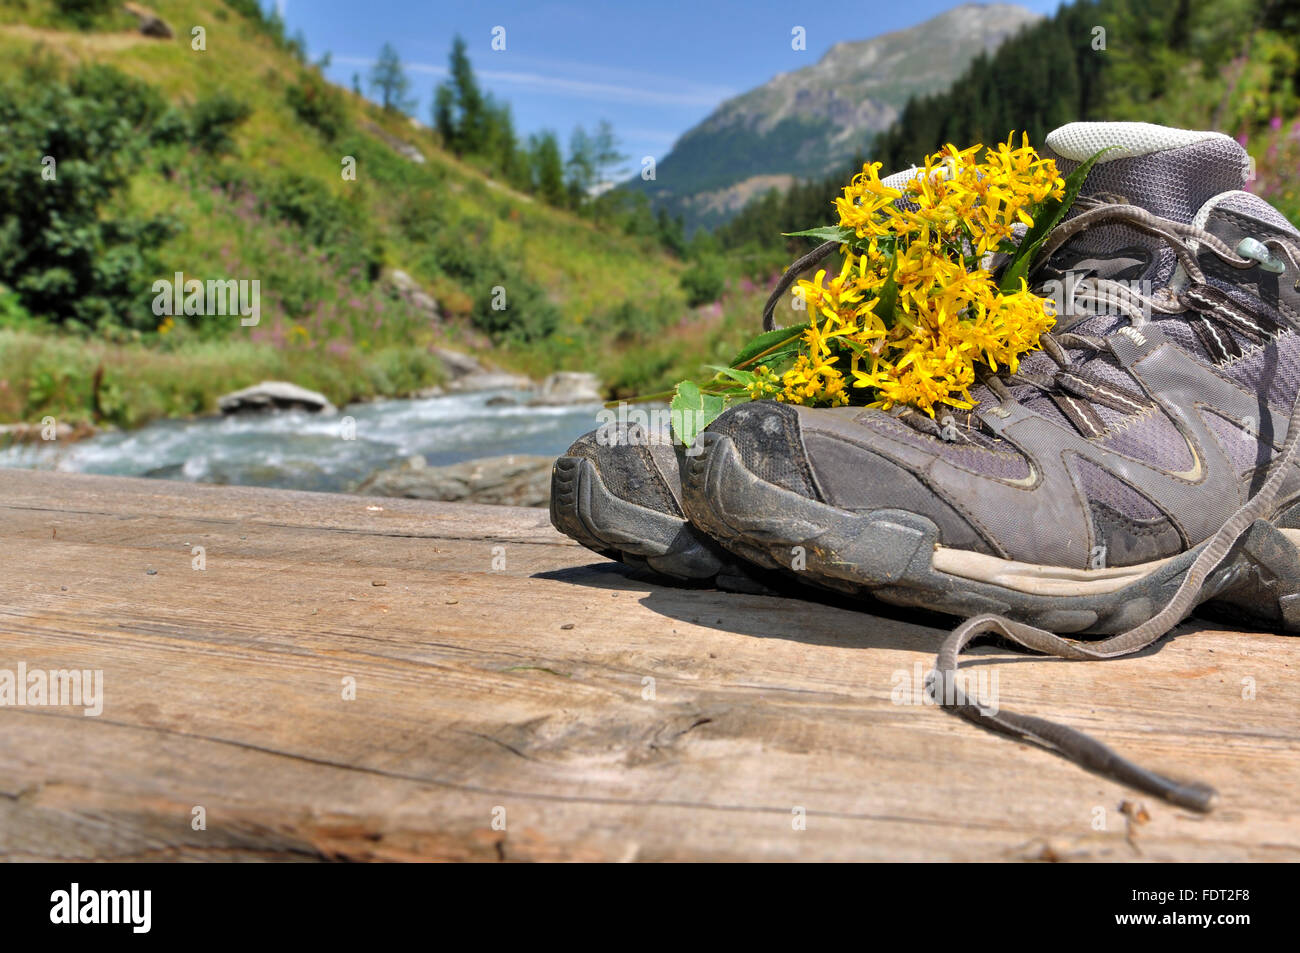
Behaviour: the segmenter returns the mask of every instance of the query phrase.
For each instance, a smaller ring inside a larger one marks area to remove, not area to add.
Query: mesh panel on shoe
[[[1046,136],[1045,145],[1058,155],[1076,162],[1082,162],[1103,149],[1115,147],[1099,160],[1099,165],[1125,158],[1145,155],[1155,152],[1192,145],[1208,140],[1229,138],[1223,133],[1187,130],[1139,122],[1072,122],[1054,130]]]
[[[1143,207],[1158,216],[1190,224],[1208,201],[1224,192],[1239,190],[1247,180],[1249,157],[1236,141],[1220,134],[1167,130],[1165,137],[1153,136],[1145,124],[1111,123],[1075,123],[1049,134],[1044,154],[1057,160],[1059,168],[1067,174],[1081,163],[1069,147],[1084,139],[1099,150],[1108,139],[1129,147],[1116,158],[1098,162],[1091,171],[1081,194],[1121,201]],[[1101,251],[1132,245],[1150,248],[1155,254],[1157,263],[1151,278],[1157,287],[1169,281],[1177,258],[1165,243],[1125,225],[1105,225],[1081,234],[1071,244],[1080,250]],[[1067,149],[1069,156],[1055,151],[1057,145]],[[1138,152],[1137,139],[1148,151]],[[1077,207],[1066,217],[1072,217],[1081,210]]]
[[[904,185],[916,177],[919,171],[919,167],[914,166],[908,169],[899,171],[889,175],[882,179],[881,182],[885,187],[897,190],[901,190]]]
[[[1264,346],[1242,349],[1246,352],[1233,362],[1214,367],[1215,372],[1236,384],[1249,393],[1264,393],[1269,404],[1283,414],[1288,413],[1300,388],[1300,340],[1294,332],[1286,331]]]
[[[1159,518],[1165,515],[1146,496],[1101,467],[1081,457],[1075,456],[1069,464],[1078,477],[1079,484],[1090,501],[1103,503],[1114,511],[1135,520],[1146,520]]]
[[[1182,434],[1162,410],[1154,408],[1125,422],[1101,440],[1103,446],[1118,453],[1172,472],[1183,472],[1192,468],[1196,461]]]
[[[1261,465],[1267,464],[1276,454],[1273,449],[1247,432],[1240,423],[1234,423],[1218,414],[1201,409],[1200,416],[1217,439],[1220,445],[1238,473],[1243,474]]]
[[[1199,212],[1192,223],[1198,227],[1203,228],[1214,210],[1221,209],[1249,216],[1290,234],[1294,237],[1300,238],[1300,232],[1289,220],[1260,197],[1248,192],[1233,190],[1212,198]]]

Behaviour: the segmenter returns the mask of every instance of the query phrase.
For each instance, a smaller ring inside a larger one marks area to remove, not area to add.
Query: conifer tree
[[[381,106],[387,111],[409,112],[415,108],[416,100],[407,96],[410,85],[396,50],[391,44],[385,42],[370,75],[370,83],[372,90],[379,90]]]

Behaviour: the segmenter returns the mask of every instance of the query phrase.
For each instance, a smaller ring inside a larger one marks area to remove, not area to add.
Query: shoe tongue
[[[1114,146],[1091,170],[1079,195],[1111,202],[1138,206],[1162,218],[1190,224],[1205,204],[1219,194],[1240,189],[1247,180],[1249,157],[1240,144],[1224,134],[1176,129],[1147,123],[1072,123],[1055,130],[1046,137],[1044,155],[1054,159],[1065,175],[1098,151]],[[1060,250],[1053,260],[1063,270],[1092,271],[1101,277],[1150,280],[1154,288],[1165,285],[1172,276],[1176,260],[1173,250],[1160,240],[1125,225],[1107,225],[1081,233]]]
[[[1048,135],[1044,154],[1055,159],[1062,172],[1068,174],[1085,160],[1104,148],[1115,147],[1094,165],[1080,194],[1140,206],[1156,215],[1189,224],[1207,201],[1224,192],[1240,190],[1247,180],[1249,159],[1244,147],[1223,133],[1190,131],[1142,123],[1077,123],[1062,126]]]
[[[1108,202],[1138,206],[1160,217],[1191,224],[1207,202],[1225,192],[1239,190],[1247,180],[1249,159],[1245,150],[1233,139],[1220,133],[1188,131],[1141,123],[1070,123],[1047,135],[1043,156],[1054,159],[1064,175],[1104,148],[1115,147],[1093,166],[1079,194]],[[1052,264],[1056,271],[1092,274],[1103,278],[1150,282],[1148,294],[1168,284],[1177,263],[1176,253],[1165,242],[1124,224],[1098,226],[1072,237],[1053,257]],[[1129,319],[1111,314],[1088,315],[1058,316],[1058,328],[1104,336]],[[1050,399],[1028,386],[1013,387],[1016,399],[1050,418],[1065,419]],[[1020,363],[1023,371],[1049,376],[1057,369],[1046,353],[1032,352]],[[982,387],[971,390],[980,402],[995,398]],[[1102,360],[1092,370],[1104,376],[1110,364]]]

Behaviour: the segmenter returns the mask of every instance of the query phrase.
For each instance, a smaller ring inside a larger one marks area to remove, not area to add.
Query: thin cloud
[[[616,83],[592,81],[528,71],[509,71],[481,69],[475,72],[482,79],[492,84],[539,91],[594,101],[701,107],[712,106],[735,94],[730,89],[694,86],[658,89],[645,86],[632,86]],[[445,77],[448,71],[444,66],[412,61],[403,65],[411,73]],[[373,58],[352,57],[338,57],[335,61],[343,65],[368,67],[374,64]]]

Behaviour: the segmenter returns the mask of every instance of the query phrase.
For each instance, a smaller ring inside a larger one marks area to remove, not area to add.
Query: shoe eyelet
[[[1282,274],[1285,269],[1284,263],[1273,257],[1267,245],[1251,237],[1241,239],[1235,250],[1240,257],[1254,261],[1261,270],[1275,274]]]

